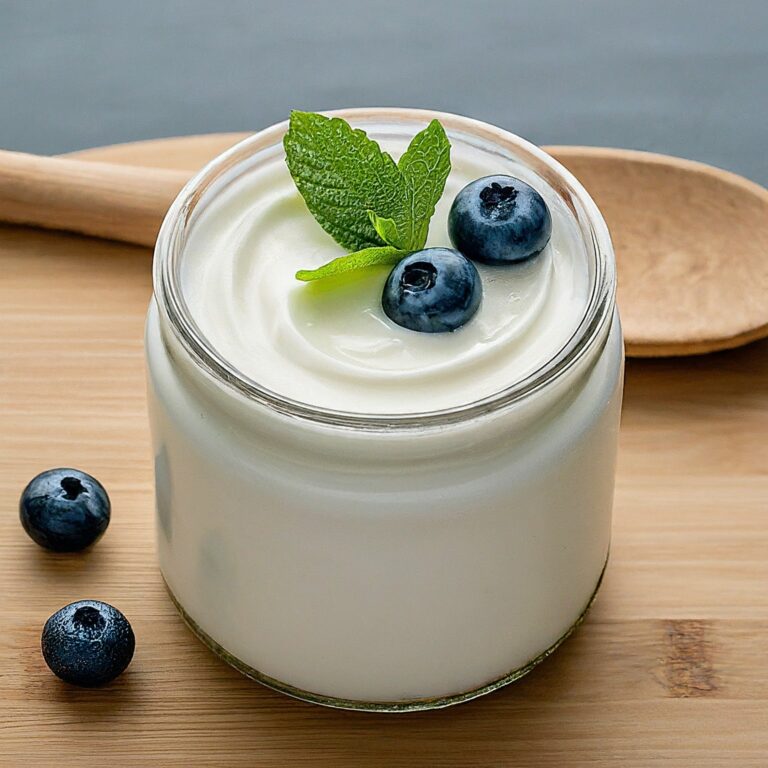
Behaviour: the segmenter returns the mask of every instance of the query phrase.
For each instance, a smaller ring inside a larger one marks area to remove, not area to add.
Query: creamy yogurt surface
[[[291,178],[281,153],[272,153],[229,182],[199,214],[191,228],[181,268],[182,292],[194,321],[213,348],[245,376],[280,396],[325,409],[369,414],[429,412],[464,405],[499,392],[526,377],[552,358],[574,333],[586,310],[590,286],[587,256],[573,216],[549,185],[521,164],[450,137],[452,169],[431,224],[427,246],[450,246],[446,219],[455,195],[468,183],[482,176],[505,173],[525,180],[540,192],[550,208],[553,224],[551,241],[542,253],[523,264],[504,266],[477,265],[482,280],[483,298],[479,311],[465,326],[451,333],[418,333],[394,324],[381,309],[381,292],[390,267],[378,267],[312,283],[301,283],[294,276],[297,269],[312,269],[345,253],[311,216]],[[396,160],[407,146],[407,139],[382,139],[370,132]]]

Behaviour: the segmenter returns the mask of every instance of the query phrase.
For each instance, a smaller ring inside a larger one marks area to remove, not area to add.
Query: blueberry
[[[542,251],[550,239],[552,226],[551,216],[547,205],[539,193],[528,184],[511,176],[497,175],[482,178],[470,183],[459,192],[452,205],[449,216],[449,233],[452,244],[467,258],[487,264],[496,265],[518,262],[533,257]]]
[[[474,265],[458,252],[447,248],[428,248],[411,254],[400,261],[394,268],[387,279],[382,296],[382,305],[387,316],[397,324],[415,331],[434,333],[452,331],[466,323],[476,312],[481,302],[482,292],[480,277]]]
[[[52,615],[46,623],[42,633],[41,644],[43,657],[53,673],[66,682],[80,686],[89,687],[101,685],[112,680],[124,671],[132,659],[135,647],[135,637],[129,622],[121,612],[109,604],[94,600],[83,600],[65,606]]]
[[[95,542],[104,532],[109,524],[111,507],[108,495],[102,485],[90,475],[75,469],[61,468],[48,470],[36,476],[23,491],[19,507],[21,522],[25,530],[36,543],[50,550],[62,552],[78,551]]]

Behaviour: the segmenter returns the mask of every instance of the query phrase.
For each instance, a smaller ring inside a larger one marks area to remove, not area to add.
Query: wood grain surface
[[[142,330],[150,289],[150,250],[78,237],[8,227],[0,229],[0,664],[0,766],[9,766],[303,766],[344,768],[376,766],[697,766],[766,766],[768,754],[768,341],[734,351],[680,360],[629,360],[616,497],[613,552],[603,588],[585,625],[555,655],[525,679],[483,699],[444,711],[396,716],[339,712],[297,702],[247,681],[213,657],[185,628],[164,592],[155,561],[151,461],[145,412]],[[64,685],[49,673],[39,652],[40,631],[48,615],[68,601],[89,597],[111,601],[129,616],[137,636],[137,653],[127,673],[103,690],[81,690]],[[18,521],[17,504],[22,487],[39,470],[60,465],[77,466],[101,478],[113,498],[113,521],[103,540],[86,555],[55,555],[41,550],[26,537]],[[222,137],[157,142],[90,152],[88,156],[111,161],[192,169],[224,147]]]

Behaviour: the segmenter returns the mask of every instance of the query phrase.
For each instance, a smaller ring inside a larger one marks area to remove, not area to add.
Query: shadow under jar
[[[495,360],[441,373],[442,393],[456,403],[408,411],[409,400],[382,393],[381,408],[331,408],[308,371],[304,399],[277,389],[269,357],[233,361],[225,334],[216,340],[199,295],[200,285],[184,273],[201,248],[194,241],[221,199],[264,172],[284,173],[283,124],[264,130],[215,159],[183,189],[164,221],[155,252],[154,291],[146,331],[150,414],[155,453],[159,561],[169,592],[191,629],[219,656],[248,676],[292,696],[327,705],[365,710],[402,711],[441,707],[470,699],[521,677],[557,647],[582,620],[597,591],[608,557],[624,349],[615,302],[615,266],[608,230],[592,199],[567,171],[538,148],[498,128],[459,116],[404,109],[353,109],[336,113],[395,151],[435,116],[441,120],[450,138],[457,179],[449,180],[449,189],[461,188],[463,166],[519,175],[540,190],[554,210],[553,249],[575,249],[581,269],[582,303],[576,317],[549,306],[549,329],[561,340],[550,349],[537,341],[545,309],[517,332],[513,343],[490,353],[508,365],[522,349],[544,349],[543,358],[528,357],[500,384],[482,371],[499,371]],[[569,301],[577,291],[554,254],[541,263],[552,273],[536,306],[545,306],[558,278]],[[235,196],[245,222],[269,184]],[[431,227],[430,243],[448,245],[440,208]],[[502,273],[486,267],[480,272],[487,287]],[[451,334],[414,334],[414,345]],[[378,385],[375,377],[360,396],[375,399]],[[468,372],[477,371],[478,386],[463,385]],[[259,237],[271,221],[268,217],[253,224]],[[236,271],[223,284],[241,290]],[[322,334],[322,318],[306,325]],[[301,360],[292,385],[302,385]],[[488,296],[480,312],[494,310]],[[393,326],[391,334],[415,333]]]

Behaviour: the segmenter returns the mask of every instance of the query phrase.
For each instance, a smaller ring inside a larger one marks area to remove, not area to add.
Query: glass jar
[[[180,276],[187,236],[201,210],[231,181],[259,161],[281,152],[286,123],[259,132],[215,159],[187,184],[169,211],[156,243],[153,300],[146,329],[150,413],[155,454],[159,561],[171,597],[192,630],[219,656],[248,676],[292,696],[327,705],[368,710],[399,711],[441,707],[481,695],[522,676],[557,647],[582,620],[598,589],[608,556],[623,366],[623,347],[615,300],[615,265],[608,230],[596,206],[573,176],[543,151],[498,128],[458,116],[406,109],[353,109],[336,113],[376,138],[393,131],[412,135],[434,116],[441,120],[453,144],[464,142],[525,164],[551,186],[571,210],[588,256],[590,293],[582,321],[566,344],[540,368],[489,397],[451,409],[426,413],[377,415],[325,410],[279,396],[239,372],[202,335],[185,303]]]

